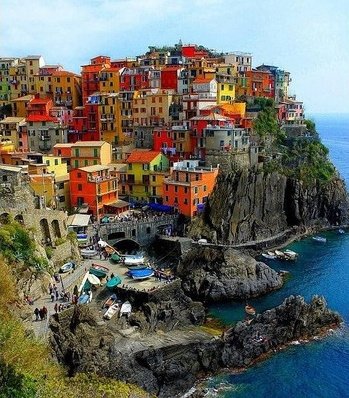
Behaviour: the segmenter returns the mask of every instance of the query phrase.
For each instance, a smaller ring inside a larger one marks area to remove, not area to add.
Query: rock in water
[[[201,247],[192,250],[188,253],[181,262],[177,271],[183,282],[182,287],[186,294],[195,300],[199,300],[207,302],[214,302],[232,299],[240,300],[261,295],[270,291],[281,287],[283,282],[281,276],[272,269],[262,262],[258,262],[251,257],[233,249],[227,249],[207,247]]]
[[[101,326],[98,321],[98,313],[93,314],[88,307],[79,306],[74,310],[68,310],[55,316],[51,324],[51,342],[58,359],[68,367],[71,374],[80,371],[89,371],[139,385],[150,393],[163,398],[180,396],[192,387],[198,375],[209,374],[222,368],[231,367],[239,368],[249,366],[266,354],[295,340],[306,339],[323,333],[330,328],[337,327],[342,321],[341,317],[328,309],[323,298],[315,296],[308,305],[301,296],[291,296],[279,306],[256,316],[251,322],[240,322],[229,330],[220,338],[212,336],[198,328],[182,329],[160,334],[136,335],[122,336],[112,323]]]

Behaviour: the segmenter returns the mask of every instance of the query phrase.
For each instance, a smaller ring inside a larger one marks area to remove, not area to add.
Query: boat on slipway
[[[91,249],[82,249],[81,248],[80,253],[83,258],[91,258],[95,257],[98,253],[97,250]]]
[[[109,297],[108,298],[103,304],[103,307],[101,308],[108,308],[115,303],[117,299],[117,295],[115,293],[113,294]]]
[[[127,273],[132,279],[137,280],[142,280],[147,279],[154,275],[154,270],[150,268],[144,268],[146,269],[131,270]]]
[[[90,291],[87,293],[85,293],[81,294],[79,298],[78,299],[78,304],[87,304],[91,302],[92,300],[92,292]]]
[[[131,315],[132,307],[132,306],[130,302],[129,301],[125,301],[121,306],[120,311],[120,318],[123,315],[129,316],[130,313]]]
[[[121,278],[118,276],[113,276],[106,284],[106,288],[110,290],[114,290],[120,283],[121,285]]]
[[[145,260],[145,257],[142,255],[121,255],[121,259],[122,261],[126,266],[131,265],[139,265],[144,264]]]
[[[89,270],[89,273],[94,275],[100,278],[102,278],[106,277],[109,272],[109,268],[99,264],[93,263]]]
[[[276,259],[277,257],[275,253],[269,251],[265,253],[262,253],[262,256],[267,259]]]
[[[110,320],[120,309],[119,305],[116,303],[115,303],[111,305],[106,312],[103,317],[108,320]]]

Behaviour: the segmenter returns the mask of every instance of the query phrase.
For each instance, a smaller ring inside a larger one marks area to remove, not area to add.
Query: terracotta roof
[[[146,151],[139,151],[135,150],[134,152],[133,150],[127,160],[127,163],[149,163],[157,157],[157,156],[162,153],[155,151],[150,151],[152,150]]]
[[[38,115],[32,114],[34,115],[29,115],[26,119],[27,122],[57,122],[59,121],[55,118],[50,116],[44,115]]]
[[[62,70],[62,71],[57,70],[52,72],[52,76],[56,76],[61,77],[65,76],[69,77],[80,76],[72,72]]]
[[[30,100],[30,104],[46,104],[51,101],[53,101],[51,100],[53,99],[45,97],[47,98],[34,98],[31,102]]]
[[[103,141],[77,141],[71,146],[74,147],[92,147],[101,146],[105,144],[107,142]]]
[[[214,79],[212,78],[196,78],[193,82],[193,84],[202,84],[211,82]]]

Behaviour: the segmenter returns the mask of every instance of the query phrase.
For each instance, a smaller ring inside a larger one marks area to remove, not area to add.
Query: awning
[[[89,223],[91,215],[79,214],[75,214],[70,216],[69,216],[67,220],[67,225],[73,227],[87,227]]]
[[[111,204],[105,205],[107,207],[122,208],[131,206],[130,205],[130,203],[120,199],[115,202]]]

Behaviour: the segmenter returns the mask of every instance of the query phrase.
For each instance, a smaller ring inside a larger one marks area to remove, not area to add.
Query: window
[[[75,149],[75,156],[78,157],[79,157],[79,149]]]
[[[55,166],[56,165],[60,164],[58,163],[58,159],[55,159],[54,162]]]
[[[175,193],[179,192],[178,191],[178,186],[175,186]]]
[[[168,196],[166,196],[165,199],[166,202],[168,202]]]
[[[188,204],[188,200],[189,199],[185,198],[183,203],[186,205]]]
[[[46,160],[46,165],[50,166],[50,160]]]
[[[79,167],[79,162],[80,161],[76,160],[74,162],[74,167],[77,168]]]
[[[188,188],[186,187],[184,187],[184,193],[187,194]]]
[[[46,126],[46,122],[44,120],[42,123],[42,126]]]
[[[78,178],[81,178],[82,175],[81,172],[78,172],[77,175]]]
[[[85,166],[88,166],[88,160],[86,158],[84,161]]]
[[[205,184],[203,187],[203,191],[206,192],[207,188]]]
[[[174,199],[174,203],[177,204],[178,204],[178,199],[176,196]]]
[[[142,170],[149,170],[149,165],[147,164],[143,164],[142,168],[144,169]]]
[[[77,189],[78,187],[78,191],[82,191],[82,184],[78,184]]]
[[[65,196],[59,196],[58,201],[59,199],[60,204],[61,203],[65,202]]]
[[[198,187],[194,187],[194,193],[197,194],[198,192]]]
[[[132,170],[132,164],[129,164],[128,167],[129,170]]]
[[[94,157],[98,157],[98,149],[96,148],[94,148],[93,153],[94,153]]]
[[[152,176],[152,182],[156,182],[156,176]]]
[[[168,185],[166,184],[165,186],[165,190],[168,191]]]

